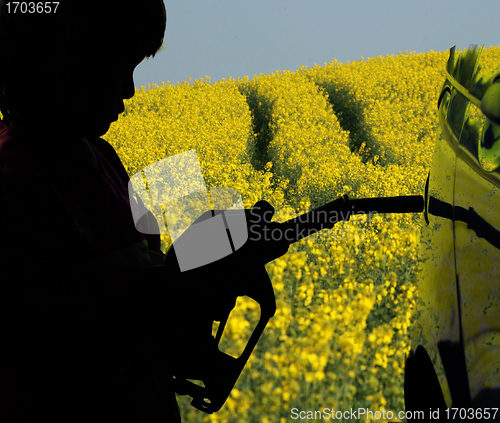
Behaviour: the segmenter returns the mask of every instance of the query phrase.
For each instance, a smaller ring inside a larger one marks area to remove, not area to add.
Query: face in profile
[[[124,110],[124,100],[132,98],[135,93],[133,74],[134,70],[144,57],[137,54],[133,55],[129,54],[116,54],[90,58],[91,54],[82,54],[86,59],[79,58],[73,65],[65,67],[55,85],[45,84],[47,88],[34,94],[29,87],[22,97],[24,100],[20,103],[28,106],[29,114],[21,121],[15,120],[10,126],[19,132],[28,135],[32,134],[38,139],[44,136],[40,128],[50,128],[47,137],[55,142],[84,137],[101,137],[108,131],[110,126]]]
[[[132,98],[135,92],[133,73],[138,64],[143,60],[139,55],[135,57],[110,59],[90,67],[80,68],[80,71],[75,73],[73,80],[82,84],[79,91],[82,97],[71,98],[75,103],[74,108],[67,109],[70,114],[67,118],[71,125],[67,126],[67,131],[72,131],[77,136],[90,137],[104,135],[108,130],[112,122],[116,121],[118,117],[124,110],[124,100]]]
[[[163,0],[148,0],[138,3],[132,0],[105,0],[107,6],[97,10],[90,8],[85,0],[64,0],[56,13],[40,15],[0,13],[0,108],[10,127],[16,132],[27,134],[27,138],[62,141],[69,138],[100,136],[106,134],[111,124],[124,110],[124,100],[132,98],[134,94],[133,71],[144,58],[154,56],[160,47],[166,28],[166,12]],[[137,16],[147,16],[149,18],[137,20]]]

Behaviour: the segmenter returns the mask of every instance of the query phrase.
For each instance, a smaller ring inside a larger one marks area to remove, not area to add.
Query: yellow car
[[[500,311],[500,74],[486,81],[478,78],[480,49],[475,46],[455,60],[455,48],[450,49],[450,57],[447,64],[447,76],[438,103],[441,130],[436,142],[433,161],[425,189],[424,227],[421,236],[421,265],[419,276],[420,315],[416,325],[419,331],[412,341],[412,351],[406,361],[405,376],[405,403],[407,411],[425,410],[427,416],[430,409],[438,411],[440,418],[446,420],[473,419],[500,420]]]

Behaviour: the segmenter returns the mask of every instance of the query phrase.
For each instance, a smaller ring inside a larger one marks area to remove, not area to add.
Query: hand
[[[172,272],[181,273],[182,286],[186,288],[186,293],[192,297],[196,294],[202,303],[208,302],[214,305],[211,311],[205,310],[214,320],[219,321],[234,307],[237,296],[250,295],[255,279],[262,279],[262,271],[263,265],[285,254],[289,247],[289,243],[285,238],[278,223],[270,222],[275,210],[267,201],[261,200],[255,204],[252,209],[247,210],[248,238],[244,245],[233,253],[214,262],[184,272],[180,272],[176,264],[175,248],[172,246],[165,257],[164,263],[171,266]],[[203,306],[196,301],[198,309],[202,310]]]
[[[147,304],[147,312],[154,315],[148,320],[157,327],[153,332],[159,336],[163,349],[168,356],[175,376],[204,381],[213,365],[211,361],[211,352],[217,352],[217,347],[213,334],[213,322],[225,319],[234,307],[237,296],[245,294],[241,286],[258,285],[267,274],[263,266],[253,266],[243,270],[241,265],[236,268],[236,263],[226,263],[224,259],[205,266],[180,273],[174,266],[154,266],[148,269],[148,283],[150,287],[147,297],[152,300]],[[268,286],[272,297],[272,287],[267,279]]]
[[[289,245],[280,232],[280,223],[270,222],[275,210],[267,201],[258,201],[251,210],[247,210],[248,230],[248,241],[235,252],[217,261],[180,273],[173,246],[166,256],[165,266],[153,266],[148,270],[151,289],[149,293],[152,302],[157,304],[154,308],[160,312],[159,320],[164,324],[165,335],[173,338],[170,345],[175,350],[173,354],[179,359],[193,349],[197,343],[203,349],[213,343],[212,328],[213,322],[225,319],[234,307],[238,296],[255,294],[260,284],[267,283],[271,291],[264,291],[263,297],[267,298],[270,294],[273,301],[272,290],[265,272],[264,264],[281,256],[287,252]],[[170,322],[167,329],[163,322]]]

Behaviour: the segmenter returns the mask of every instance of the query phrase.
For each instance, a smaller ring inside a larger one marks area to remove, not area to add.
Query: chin
[[[84,136],[91,137],[100,137],[106,134],[108,131],[112,122],[102,122],[102,123],[94,125],[91,127],[87,127],[85,131],[83,132],[87,135]]]

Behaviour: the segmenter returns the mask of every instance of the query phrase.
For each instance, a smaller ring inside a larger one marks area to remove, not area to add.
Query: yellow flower
[[[350,198],[362,198],[422,194],[432,158],[437,126],[436,101],[443,84],[448,51],[374,58],[346,64],[335,62],[294,72],[283,72],[211,83],[209,78],[174,86],[168,83],[147,90],[137,90],[134,97],[125,101],[127,113],[121,116],[104,137],[116,150],[129,176],[168,156],[195,149],[207,188],[232,187],[239,190],[245,209],[265,198],[276,210],[273,220],[283,222],[348,193]],[[413,322],[416,305],[418,224],[417,215],[353,215],[348,222],[338,222],[332,229],[319,232],[291,245],[287,254],[265,265],[276,297],[277,312],[269,322],[247,364],[225,404],[218,413],[201,417],[187,398],[178,397],[184,421],[230,422],[234,420],[272,422],[293,402],[300,409],[312,408],[320,398],[329,398],[338,406],[367,401],[370,409],[403,409],[404,353],[408,353],[411,338],[407,333]],[[260,316],[260,306],[251,302],[238,302],[229,319],[220,345],[221,351],[241,353]],[[483,74],[493,74],[500,61],[500,48],[493,47],[482,51]],[[164,252],[172,243],[169,233],[163,233],[160,238]],[[182,175],[176,175],[176,195],[182,192]],[[312,395],[303,400],[304,384],[309,382]],[[166,206],[165,215],[174,220],[175,213]],[[356,117],[356,125],[348,125],[350,113]],[[258,263],[243,263],[241,273],[251,266]],[[340,389],[348,380],[352,381],[349,389]],[[387,323],[376,321],[382,313]],[[363,378],[355,377],[359,370],[363,372]],[[184,216],[176,216],[179,225]]]

